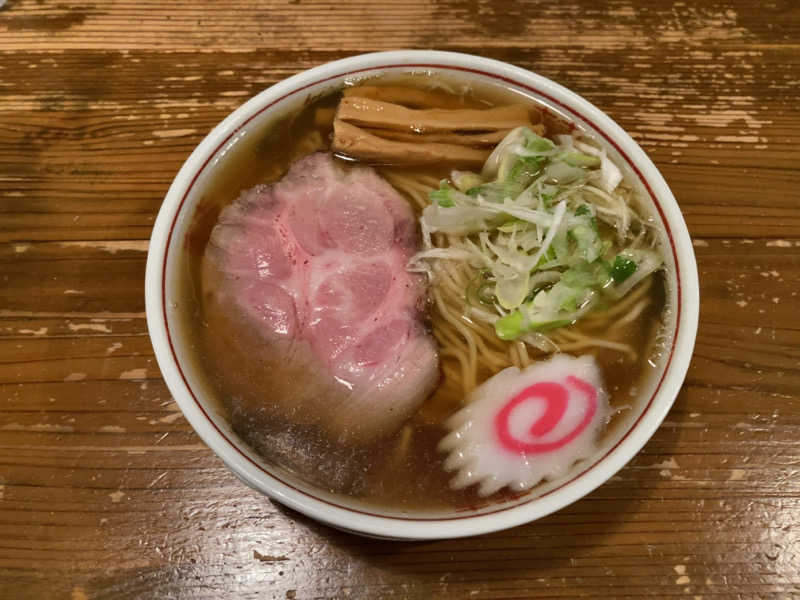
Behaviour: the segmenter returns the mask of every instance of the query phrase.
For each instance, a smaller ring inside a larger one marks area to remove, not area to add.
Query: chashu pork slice
[[[436,344],[422,322],[424,280],[404,268],[417,247],[416,221],[408,203],[370,167],[338,167],[330,153],[317,153],[298,160],[277,184],[252,188],[223,210],[206,249],[202,269],[204,318],[214,337],[205,350],[218,363],[226,381],[234,428],[242,431],[276,417],[289,423],[318,427],[333,439],[364,442],[395,432],[437,385],[439,374]]]

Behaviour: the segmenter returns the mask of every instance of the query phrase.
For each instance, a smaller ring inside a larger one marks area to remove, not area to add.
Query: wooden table
[[[0,11],[0,598],[539,598],[800,598],[800,231],[800,13],[796,2],[676,2],[571,0],[531,3],[449,0],[368,3],[342,0],[174,2],[9,0]],[[430,543],[388,543],[344,535],[283,508],[243,486],[193,433],[160,378],[144,323],[143,279],[149,232],[167,187],[183,160],[209,130],[244,100],[291,73],[354,53],[399,47],[459,50],[502,59],[552,78],[595,102],[634,136],[661,169],[680,203],[694,241],[701,279],[701,321],[692,367],[670,415],[644,450],[607,485],[555,515],[516,529],[476,538]]]

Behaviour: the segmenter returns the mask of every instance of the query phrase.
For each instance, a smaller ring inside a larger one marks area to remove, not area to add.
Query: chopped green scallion
[[[630,277],[637,270],[637,264],[633,260],[621,256],[617,256],[611,268],[611,275],[616,283],[621,283]]]

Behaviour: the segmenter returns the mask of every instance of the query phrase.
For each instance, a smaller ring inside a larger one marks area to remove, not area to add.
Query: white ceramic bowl
[[[641,449],[667,414],[684,380],[694,345],[699,307],[697,271],[691,242],[677,203],[660,173],[634,140],[600,110],[571,91],[537,74],[497,61],[464,54],[429,51],[396,51],[361,55],[322,65],[284,80],[251,99],[225,119],[199,144],[180,170],[166,195],[152,234],[146,272],[146,306],[148,326],[158,363],[169,389],[196,432],[240,479],[255,489],[284,504],[334,527],[370,536],[397,539],[427,539],[460,537],[500,530],[538,519],[579,499],[609,479]],[[379,511],[315,490],[269,468],[233,432],[202,385],[202,375],[188,358],[176,285],[176,266],[181,264],[184,237],[195,206],[213,175],[217,163],[238,139],[306,99],[351,80],[387,72],[409,72],[454,73],[463,78],[497,83],[542,102],[600,141],[652,203],[653,213],[663,224],[668,267],[669,325],[672,345],[665,349],[663,363],[651,381],[641,387],[641,396],[617,434],[608,437],[595,459],[578,463],[567,478],[537,486],[529,495],[508,503],[449,514],[413,514]]]

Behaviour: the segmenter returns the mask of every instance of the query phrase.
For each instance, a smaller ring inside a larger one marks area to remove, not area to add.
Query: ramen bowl
[[[198,435],[245,484],[278,502],[335,528],[377,538],[412,540],[463,537],[505,529],[541,518],[583,497],[609,479],[639,451],[663,421],[681,387],[692,355],[698,319],[698,278],[691,241],[677,203],[661,174],[635,141],[599,109],[565,87],[532,72],[495,60],[455,53],[430,51],[396,51],[361,55],[319,66],[284,80],[255,96],[223,120],[195,149],[177,174],[164,200],[152,233],[146,273],[146,306],[148,326],[158,364],[173,397]],[[451,76],[472,85],[498,85],[545,106],[548,111],[569,122],[601,144],[640,193],[663,237],[667,302],[663,349],[650,376],[637,387],[637,398],[612,432],[604,436],[595,455],[574,465],[565,477],[539,484],[526,493],[494,503],[458,510],[407,510],[378,508],[314,487],[263,461],[233,430],[193,355],[188,319],[181,294],[188,231],[199,202],[219,177],[219,166],[229,152],[249,134],[313,99],[350,82],[388,73]]]

